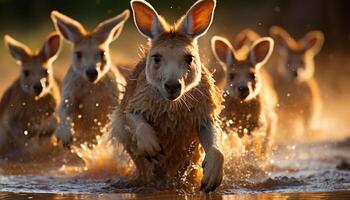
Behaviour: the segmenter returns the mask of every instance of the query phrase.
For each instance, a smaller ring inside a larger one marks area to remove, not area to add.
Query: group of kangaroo
[[[306,128],[310,128],[313,119],[319,112],[321,106],[318,87],[314,77],[314,57],[320,50],[323,44],[323,34],[318,31],[309,32],[301,41],[294,40],[286,31],[279,27],[272,27],[270,31],[271,37],[261,37],[250,29],[242,31],[233,41],[215,35],[210,42],[214,57],[210,66],[204,66],[201,62],[197,40],[205,34],[213,22],[216,0],[199,0],[174,24],[169,24],[146,0],[132,0],[131,5],[135,24],[139,32],[149,40],[148,47],[136,66],[127,74],[112,64],[109,46],[120,34],[130,14],[128,10],[115,17],[102,22],[92,31],[88,31],[78,22],[56,11],[50,14],[57,33],[50,34],[40,51],[34,51],[6,34],[5,43],[11,55],[21,67],[21,73],[19,77],[3,95],[0,107],[0,151],[5,152],[23,146],[29,138],[37,138],[54,135],[65,147],[86,142],[92,143],[103,127],[111,123],[111,134],[123,145],[136,167],[135,178],[140,183],[147,183],[158,180],[192,178],[197,175],[199,162],[202,161],[203,174],[200,190],[208,193],[215,190],[222,183],[224,158],[220,145],[222,133],[237,134],[241,137],[253,137],[255,132],[263,133],[264,140],[261,144],[261,152],[268,153],[276,131],[291,130],[290,122],[297,118],[301,118]],[[54,76],[52,63],[58,56],[61,46],[61,37],[73,44],[72,62],[61,87]],[[276,42],[276,54],[278,66],[269,68],[265,67],[273,51]],[[204,159],[200,158],[204,152]]]

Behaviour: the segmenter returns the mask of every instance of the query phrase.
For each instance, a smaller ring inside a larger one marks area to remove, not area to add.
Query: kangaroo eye
[[[81,60],[82,56],[82,52],[78,51],[76,52],[75,53],[75,57],[79,60]]]
[[[155,55],[152,56],[152,57],[155,63],[155,64],[159,64],[161,61],[161,55],[157,54]]]
[[[24,70],[23,73],[24,77],[28,77],[30,75],[30,71],[28,70]]]
[[[251,80],[254,80],[256,76],[255,77],[255,73],[249,73],[248,76]]]
[[[235,73],[229,73],[229,78],[231,81],[235,79],[236,75]]]
[[[105,51],[100,51],[99,54],[101,60],[105,60]]]
[[[186,55],[185,58],[185,62],[189,65],[191,65],[193,61],[193,56],[191,55]]]

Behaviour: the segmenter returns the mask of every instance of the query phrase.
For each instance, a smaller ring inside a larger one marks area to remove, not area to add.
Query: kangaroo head
[[[278,71],[289,80],[293,81],[302,82],[307,80],[314,75],[314,57],[318,54],[322,47],[324,42],[324,36],[322,32],[318,31],[312,31],[306,34],[301,40],[297,41],[290,36],[285,30],[280,27],[275,26],[270,29],[271,36],[275,39],[278,49],[279,58],[278,63]]]
[[[236,98],[242,101],[248,101],[254,98],[258,95],[261,90],[262,83],[261,82],[261,76],[260,72],[261,67],[265,64],[271,55],[273,48],[274,43],[272,39],[267,37],[259,39],[253,43],[249,50],[248,55],[244,57],[240,57],[236,56],[235,50],[231,44],[227,39],[215,35],[212,39],[212,49],[214,54],[216,58],[224,68],[226,71],[227,76],[226,80],[225,93],[232,98]]]
[[[140,33],[149,39],[150,43],[150,47],[146,60],[146,74],[147,82],[158,90],[165,99],[172,101],[178,100],[182,95],[198,85],[201,79],[201,62],[198,50],[197,39],[205,34],[211,25],[216,4],[216,0],[201,0],[194,4],[187,13],[173,26],[168,24],[154,9],[150,4],[143,0],[134,0],[130,2],[133,11],[135,23]]]
[[[12,56],[18,63],[21,67],[20,83],[21,87],[24,91],[38,99],[46,95],[50,90],[54,81],[53,74],[52,63],[56,58],[61,46],[61,40],[60,36],[56,33],[52,33],[48,38],[44,44],[40,51],[33,52],[25,45],[17,41],[11,37],[7,35],[4,37],[5,43],[9,51]]]
[[[84,27],[78,22],[56,11],[51,12],[51,17],[55,25],[57,31],[67,40],[73,43],[73,59],[72,67],[75,72],[88,81],[92,83],[96,83],[108,72],[112,65],[109,50],[109,44],[118,37],[122,30],[123,26],[129,15],[129,11],[125,10],[123,13],[113,18],[107,20],[101,23],[91,32],[86,31]]]

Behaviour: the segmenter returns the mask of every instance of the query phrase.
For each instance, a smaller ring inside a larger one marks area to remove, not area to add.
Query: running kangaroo
[[[244,29],[238,34],[232,43],[233,46],[235,50],[237,56],[242,57],[239,55],[246,56],[251,46],[256,40],[260,38],[261,37],[257,33],[250,29]],[[215,81],[215,83],[219,88],[223,90],[225,86],[226,78],[226,72],[224,67],[214,58],[211,63],[210,66],[209,70],[213,73],[213,77]]]
[[[84,142],[93,143],[96,136],[100,134],[105,127],[110,121],[110,116],[114,107],[118,105],[122,97],[126,81],[117,68],[112,65],[109,50],[109,44],[118,37],[122,30],[123,26],[129,15],[129,11],[127,10],[120,15],[102,22],[91,32],[86,31],[80,23],[56,11],[52,12],[51,16],[56,28],[65,39],[73,43],[73,59],[72,64],[65,77],[64,82],[62,98],[59,108],[60,123],[57,129],[57,138],[62,142],[65,147],[71,144],[73,135],[75,144],[80,144]]]
[[[277,104],[277,96],[273,88],[272,82],[267,72],[263,67],[271,55],[274,43],[272,39],[267,37],[259,39],[251,45],[250,49],[245,56],[242,54],[237,56],[234,49],[229,41],[219,36],[212,37],[212,47],[214,54],[217,59],[225,69],[226,73],[226,85],[224,91],[224,108],[221,114],[222,120],[224,121],[223,125],[228,134],[233,131],[238,133],[239,137],[243,137],[245,134],[252,135],[254,131],[262,132],[261,153],[264,154],[270,150],[271,139],[275,134],[277,123],[277,116],[275,111]]]
[[[221,96],[209,72],[201,63],[197,42],[200,37],[206,33],[210,26],[213,18],[216,5],[216,0],[201,0],[194,4],[188,12],[173,26],[168,24],[153,8],[150,4],[143,0],[131,0],[135,23],[140,33],[149,39],[149,49],[144,58],[140,61],[129,80],[124,98],[119,109],[115,112],[113,126],[113,133],[121,142],[135,163],[137,170],[137,182],[146,183],[158,180],[184,180],[193,180],[198,168],[196,167],[200,158],[199,143],[203,148],[206,154],[203,163],[203,175],[201,190],[208,192],[215,190],[221,183],[223,176],[223,166],[224,158],[219,148],[218,140],[221,133],[218,117],[220,110]]]
[[[0,103],[0,152],[4,153],[8,150],[15,151],[25,147],[26,143],[38,136],[46,136],[50,137],[55,131],[57,124],[57,119],[55,115],[55,110],[60,98],[59,88],[53,76],[52,62],[55,60],[60,49],[61,39],[58,34],[52,33],[48,38],[40,51],[35,52],[31,51],[28,47],[7,35],[4,38],[6,45],[12,56],[18,63],[21,67],[21,74],[6,91],[3,96]]]
[[[314,77],[314,58],[321,49],[324,41],[324,35],[319,31],[313,31],[308,33],[304,38],[297,42],[282,28],[276,26],[271,28],[270,33],[276,41],[278,49],[278,62],[275,87],[278,93],[280,106],[278,110],[281,117],[281,128],[286,129],[290,129],[295,124],[296,120],[301,119],[304,127],[304,131],[314,128],[314,124],[317,120],[320,114],[322,105],[320,95],[319,88],[316,80]]]

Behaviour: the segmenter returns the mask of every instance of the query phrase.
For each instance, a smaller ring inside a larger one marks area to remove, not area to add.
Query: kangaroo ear
[[[238,50],[245,46],[247,46],[249,49],[251,44],[260,38],[260,35],[256,33],[256,32],[251,29],[247,28],[249,29],[245,29],[239,33],[233,43],[233,47]]]
[[[118,38],[123,28],[124,24],[129,17],[130,16],[130,12],[129,10],[125,10],[124,12],[117,16],[113,18],[107,20],[101,23],[97,26],[93,32],[94,37],[95,37],[102,43],[108,41],[113,41]]]
[[[273,39],[268,37],[264,37],[256,41],[253,45],[251,49],[249,54],[249,58],[250,62],[258,68],[265,64],[271,55],[273,50],[274,43]]]
[[[214,11],[216,6],[216,0],[200,0],[194,4],[189,10],[185,16],[184,16],[180,22],[178,27],[179,31],[183,33],[193,39],[200,37],[206,33],[210,27],[212,23],[214,15]]]
[[[82,38],[86,33],[86,31],[82,25],[78,22],[62,14],[57,11],[52,11],[51,13],[51,17],[56,29],[65,39],[75,43],[82,39]]]
[[[318,31],[312,31],[308,33],[307,33],[305,37],[300,41],[301,44],[304,48],[306,50],[314,55],[318,54],[322,47],[324,43],[324,35],[322,32]]]
[[[30,49],[25,45],[14,39],[10,36],[9,35],[5,35],[4,40],[5,44],[13,58],[18,61],[23,61],[30,57],[30,56],[32,53]]]
[[[211,41],[211,45],[213,53],[215,57],[220,63],[226,67],[230,67],[234,63],[235,59],[234,51],[232,46],[228,40],[222,37],[218,36],[214,36]]]
[[[158,14],[152,6],[147,2],[143,0],[132,0],[131,3],[134,19],[135,24],[141,34],[148,38],[153,39],[157,37],[166,31],[166,23],[164,19],[160,16]]]
[[[288,48],[294,39],[290,36],[288,32],[282,28],[278,26],[274,26],[270,28],[270,33],[271,37],[275,40],[277,45],[280,47]]]
[[[55,32],[51,34],[50,34],[48,38],[44,44],[40,52],[40,53],[45,61],[49,60],[53,60],[56,59],[61,47],[61,38],[59,34]]]

